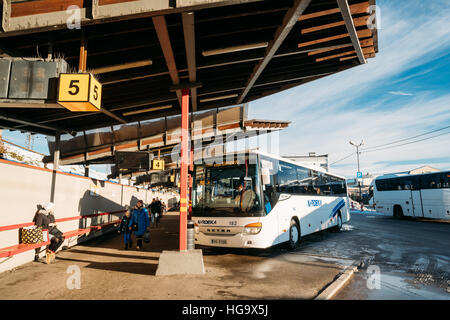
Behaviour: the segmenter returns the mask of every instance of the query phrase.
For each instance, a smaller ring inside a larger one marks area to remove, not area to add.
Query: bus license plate
[[[219,239],[211,239],[211,244],[216,244],[223,245],[227,244],[227,240]]]

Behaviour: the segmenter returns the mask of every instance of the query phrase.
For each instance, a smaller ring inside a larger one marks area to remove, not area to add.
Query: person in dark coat
[[[43,204],[34,217],[33,221],[37,227],[42,227],[42,229],[48,229],[49,232],[50,244],[46,252],[46,263],[49,264],[55,259],[55,254],[57,250],[63,243],[65,238],[62,233],[57,227],[55,223],[55,218],[53,213],[53,209],[54,205],[51,201],[47,203]]]
[[[155,206],[156,202],[156,200],[157,199],[153,198],[151,204],[149,206],[150,214],[150,218],[152,227],[156,226],[155,225],[156,208]]]
[[[156,197],[155,206],[155,224],[157,228],[159,224],[159,223],[162,213],[162,204],[158,197],[157,199]]]
[[[125,250],[127,250],[132,247],[132,240],[131,238],[132,232],[129,228],[130,220],[131,222],[132,216],[130,210],[127,210],[123,216],[118,230],[119,235],[121,232],[124,236]]]
[[[132,212],[132,217],[129,223],[129,230],[132,230],[132,225],[137,223],[137,229],[135,232],[137,239],[137,248],[138,250],[142,249],[142,240],[145,232],[149,230],[149,214],[147,209],[143,207],[143,201],[139,199]]]

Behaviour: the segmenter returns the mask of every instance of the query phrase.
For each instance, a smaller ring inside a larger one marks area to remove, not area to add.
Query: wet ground
[[[324,233],[310,236],[305,239],[301,250],[305,253],[312,253],[331,257],[353,259],[363,261],[362,266],[352,279],[333,299],[450,299],[450,223],[429,222],[410,220],[399,220],[374,214],[354,213],[351,220],[337,236]]]
[[[354,299],[358,300],[399,299],[405,300],[416,299],[450,299],[450,223],[446,223],[431,221],[399,220],[374,213],[353,213],[350,222],[343,226],[341,233],[334,233],[326,231],[311,235],[302,239],[301,247],[292,252],[280,247],[264,251],[245,251],[247,255],[263,255],[277,260],[298,261],[304,263],[305,259],[311,259],[340,265],[345,267],[353,262],[360,264],[358,271],[349,282],[333,299]],[[205,253],[221,250],[204,248]]]

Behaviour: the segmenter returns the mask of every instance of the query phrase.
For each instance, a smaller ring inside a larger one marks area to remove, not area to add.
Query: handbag
[[[36,244],[44,242],[43,239],[43,232],[42,227],[32,226],[30,227],[26,227],[22,228],[21,233],[21,243],[26,244]]]
[[[134,223],[131,225],[132,231],[138,231],[138,224],[137,223]]]
[[[144,234],[143,239],[145,243],[149,243],[150,241],[150,232],[148,231],[147,230]]]

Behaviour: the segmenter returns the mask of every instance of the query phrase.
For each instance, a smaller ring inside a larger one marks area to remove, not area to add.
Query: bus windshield
[[[193,193],[192,200],[193,216],[214,217],[241,217],[262,216],[264,213],[262,209],[260,193],[260,188],[256,164],[239,164],[220,166],[203,164],[195,166],[195,173],[193,185]]]

